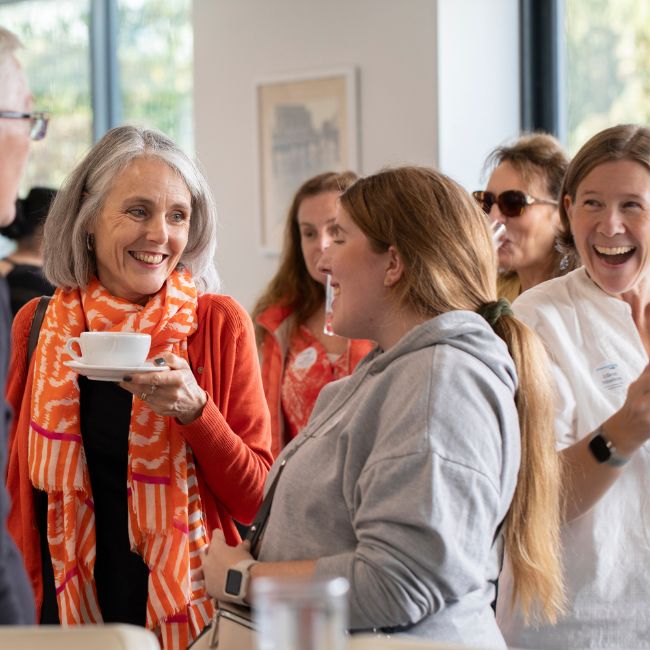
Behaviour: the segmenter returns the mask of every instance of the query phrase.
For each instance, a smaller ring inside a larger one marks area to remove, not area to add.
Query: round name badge
[[[293,365],[294,369],[303,370],[310,368],[315,362],[317,358],[317,350],[313,347],[308,347],[296,356]]]

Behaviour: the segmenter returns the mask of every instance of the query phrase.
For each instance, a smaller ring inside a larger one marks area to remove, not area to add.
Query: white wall
[[[480,177],[486,156],[494,147],[517,136],[520,128],[519,29],[519,0],[438,0],[437,64],[438,68],[438,162],[440,169],[458,181],[469,191],[483,188],[486,179]]]
[[[385,165],[405,163],[437,165],[473,190],[487,150],[518,129],[518,79],[515,70],[518,54],[516,0],[194,0],[195,60],[195,148],[216,197],[221,223],[218,265],[223,281],[223,291],[234,296],[249,309],[275,270],[278,260],[259,251],[259,200],[254,91],[255,80],[276,75],[351,66],[358,67],[360,86],[360,173],[370,173]],[[500,105],[497,93],[502,84],[510,90]]]

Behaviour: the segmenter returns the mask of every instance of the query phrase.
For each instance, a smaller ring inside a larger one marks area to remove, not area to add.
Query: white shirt
[[[554,626],[524,627],[520,614],[509,611],[510,576],[506,567],[500,581],[498,620],[508,644],[524,648],[566,648],[650,648],[650,446],[646,443],[633,457],[618,480],[589,512],[563,527],[564,564],[568,598],[568,613]],[[649,361],[627,303],[603,292],[582,269],[534,287],[521,295],[513,305],[516,316],[526,323],[541,337],[550,356],[556,384],[556,433],[559,450],[569,446],[587,435],[623,405],[629,384],[637,378]]]

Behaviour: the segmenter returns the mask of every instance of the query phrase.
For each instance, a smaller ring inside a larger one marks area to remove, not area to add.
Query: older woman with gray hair
[[[261,383],[252,324],[246,312],[232,298],[212,293],[218,286],[214,264],[216,213],[206,182],[194,163],[167,137],[157,132],[122,126],[108,132],[78,165],[54,200],[45,228],[45,274],[57,289],[47,308],[32,359],[28,354],[28,340],[38,300],[28,303],[17,315],[13,327],[14,348],[7,396],[19,416],[12,429],[7,485],[14,501],[8,524],[22,551],[32,580],[41,623],[123,622],[144,625],[157,632],[164,648],[184,649],[209,620],[213,609],[204,587],[199,558],[213,528],[221,529],[232,545],[240,540],[233,520],[248,523],[257,511],[270,462],[270,421]],[[113,382],[91,380],[80,362],[74,371],[66,364],[65,341],[84,332],[139,332],[151,335],[150,362],[143,368],[114,368]]]

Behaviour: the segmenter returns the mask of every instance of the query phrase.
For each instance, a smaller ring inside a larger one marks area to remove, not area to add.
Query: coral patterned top
[[[282,381],[281,394],[282,407],[291,440],[306,426],[320,391],[326,384],[350,374],[350,342],[348,341],[347,351],[332,361],[322,344],[305,326],[301,326],[297,335],[292,337],[288,352],[286,366]]]

